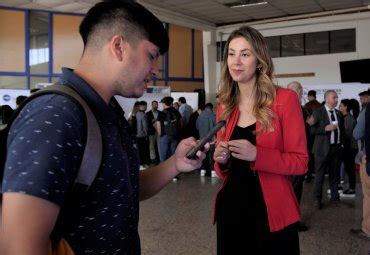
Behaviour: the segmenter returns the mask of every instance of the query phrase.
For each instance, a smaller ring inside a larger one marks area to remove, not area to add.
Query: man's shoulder
[[[60,119],[73,119],[81,121],[82,118],[84,118],[83,109],[79,104],[67,96],[61,95],[51,94],[47,94],[35,98],[25,105],[17,117],[15,121],[16,122],[24,118],[31,118],[35,123],[39,119],[45,118],[51,116]]]

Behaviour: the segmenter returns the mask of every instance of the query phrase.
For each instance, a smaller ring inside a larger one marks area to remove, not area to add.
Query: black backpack
[[[80,167],[75,180],[75,184],[80,184],[81,188],[87,191],[87,190],[95,179],[101,164],[102,156],[102,139],[100,129],[96,119],[88,105],[76,91],[69,87],[61,85],[52,85],[35,93],[34,93],[23,102],[15,111],[5,128],[0,130],[0,189],[2,186],[2,182],[7,152],[7,137],[12,123],[26,104],[38,96],[49,94],[56,94],[68,96],[70,98],[79,105],[84,111],[86,119],[87,131],[86,143]]]
[[[173,137],[177,137],[179,136],[180,128],[180,120],[177,116],[173,110],[167,109],[165,110],[164,111],[165,115],[164,126],[164,133],[169,136]]]

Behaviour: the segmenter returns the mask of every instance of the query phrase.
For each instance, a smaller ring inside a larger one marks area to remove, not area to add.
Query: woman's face
[[[340,103],[339,108],[340,112],[343,114],[347,113],[347,107],[342,103]]]
[[[247,40],[242,37],[238,37],[231,40],[229,44],[228,51],[227,63],[229,72],[234,81],[240,84],[245,84],[253,80],[256,76],[256,72],[258,61],[254,53],[254,51],[251,45]]]

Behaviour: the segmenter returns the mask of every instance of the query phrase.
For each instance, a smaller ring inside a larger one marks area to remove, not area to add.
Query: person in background
[[[190,117],[188,127],[189,131],[189,135],[190,137],[194,137],[195,139],[199,139],[199,133],[196,127],[196,123],[198,118],[202,111],[202,110],[200,107],[198,110],[193,112]]]
[[[355,196],[356,181],[355,168],[355,157],[357,153],[358,149],[357,142],[353,137],[353,131],[357,123],[356,119],[352,116],[350,107],[351,103],[349,99],[343,99],[340,104],[339,109],[343,116],[344,122],[345,138],[343,145],[344,145],[343,152],[343,160],[344,168],[347,173],[349,181],[349,188],[343,191],[342,196]]]
[[[128,119],[128,123],[131,129],[132,133],[136,136],[137,132],[137,124],[136,115],[137,113],[140,109],[140,101],[136,101],[133,106],[132,110],[129,114]]]
[[[181,126],[181,116],[179,112],[173,107],[173,98],[169,96],[162,98],[161,102],[163,107],[163,113],[159,117],[160,126],[159,133],[161,134],[160,139],[160,158],[161,162],[166,160],[172,156],[175,153],[176,147],[180,138]],[[180,178],[176,175],[173,179],[174,183]]]
[[[183,121],[183,126],[187,126],[188,125],[190,116],[193,112],[193,110],[191,106],[187,104],[185,97],[180,97],[178,100],[178,101],[180,105],[179,109],[178,109],[182,117]]]
[[[8,105],[1,105],[0,108],[1,125],[5,125],[10,121],[11,117],[13,114],[14,110]]]
[[[189,138],[180,142],[172,157],[158,165],[139,172],[139,160],[135,137],[132,133],[124,116],[123,110],[115,99],[115,94],[127,98],[140,98],[155,75],[159,74],[158,57],[168,51],[169,39],[162,22],[140,4],[134,1],[112,0],[105,0],[94,5],[84,17],[79,29],[84,45],[83,53],[75,69],[63,68],[59,86],[68,86],[76,90],[92,110],[100,126],[103,146],[101,166],[97,176],[76,207],[70,208],[73,212],[73,217],[60,221],[61,212],[69,201],[71,188],[75,187],[76,174],[80,166],[86,142],[86,120],[83,109],[67,96],[56,94],[44,95],[36,98],[26,105],[12,124],[8,137],[7,155],[2,186],[2,225],[0,229],[0,255],[47,255],[50,247],[49,239],[60,233],[75,255],[85,254],[136,255],[141,253],[139,233],[139,202],[155,195],[178,174],[198,169],[206,154],[198,150],[198,160],[186,159],[186,153],[197,144],[194,138]]]
[[[316,91],[314,90],[310,90],[307,95],[308,101],[304,106],[304,109],[308,112],[309,116],[307,120],[306,119],[306,123],[310,125],[310,126],[314,124],[314,120],[312,116],[312,113],[316,110],[321,108],[323,106],[316,99]],[[306,182],[309,182],[314,178],[313,175],[315,171],[314,158],[314,156],[312,152],[313,143],[314,143],[315,136],[310,133],[308,136],[307,145],[308,143],[308,150],[309,156],[308,171],[306,175]]]
[[[359,238],[365,239],[370,241],[370,173],[369,158],[370,144],[370,125],[369,121],[370,117],[370,105],[366,102],[367,106],[360,113],[357,124],[353,131],[353,137],[357,140],[361,140],[365,142],[363,150],[361,154],[362,155],[360,169],[360,177],[362,189],[363,197],[363,216],[362,223],[360,228],[351,229],[350,233]]]
[[[358,101],[356,99],[352,98],[351,100],[350,98],[350,112],[355,119],[357,120],[358,117],[360,112],[360,105]]]
[[[179,111],[179,108],[180,106],[178,102],[174,102],[172,105],[172,107],[178,111]]]
[[[310,115],[316,110],[321,108],[322,106],[316,99],[316,91],[314,90],[309,90],[307,96],[308,101],[304,106],[304,108],[308,111]]]
[[[217,228],[217,254],[300,254],[298,232],[295,224],[300,221],[300,210],[289,176],[306,174],[308,159],[304,123],[298,97],[294,91],[276,86],[272,81],[273,65],[266,41],[260,33],[252,27],[244,26],[232,32],[226,42],[219,95],[219,103],[216,115],[216,121],[226,120],[226,127],[217,132],[217,142],[214,156],[216,173],[224,180],[215,200]]]
[[[154,99],[151,104],[151,110],[146,113],[148,122],[148,126],[149,144],[150,159],[152,164],[156,164],[159,163],[159,135],[157,131],[157,125],[158,115],[163,113],[162,112],[158,110],[158,102]]]
[[[297,198],[299,205],[301,202],[302,195],[303,189],[303,185],[305,178],[306,174],[302,175],[296,175],[292,176],[292,182],[295,194]],[[297,81],[293,81],[293,82],[288,83],[287,88],[292,90],[296,92],[298,96],[300,104],[301,104],[301,100],[303,95],[303,88],[301,84]],[[310,129],[310,125],[306,122],[309,116],[309,114],[307,110],[301,105],[302,115],[302,119],[305,125],[306,138],[307,140],[309,139]],[[301,221],[300,221],[298,225],[298,231],[307,231],[308,229],[307,225]]]
[[[140,165],[144,168],[148,167],[149,163],[149,150],[148,129],[148,122],[147,117],[145,113],[147,108],[147,102],[145,101],[140,101],[139,104],[139,109],[136,114],[136,136],[139,150],[140,160]]]
[[[343,152],[343,144],[345,140],[345,133],[343,117],[341,113],[335,108],[338,102],[338,98],[337,93],[333,90],[327,90],[324,95],[325,103],[323,107],[313,112],[314,123],[311,127],[311,134],[315,135],[315,138],[312,151],[313,151],[315,162],[315,169],[316,171],[314,187],[314,198],[315,200],[314,205],[316,209],[322,209],[322,193],[325,171],[327,167],[329,170],[329,180],[331,200],[330,200],[335,206],[339,206],[339,202],[340,200],[338,190],[341,157]]]
[[[215,115],[213,112],[213,104],[211,103],[207,103],[204,107],[204,109],[200,114],[196,122],[196,129],[197,129],[199,133],[199,137],[201,138],[205,137],[210,130],[216,125]],[[216,177],[216,173],[213,169],[214,162],[213,159],[214,148],[215,148],[214,144],[214,139],[212,139],[213,142],[210,143],[210,148],[208,152],[207,153],[206,159],[203,161],[200,173],[201,176],[209,176]]]
[[[364,110],[365,109],[367,104],[369,101],[369,96],[370,98],[369,91],[370,90],[365,90],[367,91],[364,91],[360,93],[359,94],[360,102],[361,106],[361,110]]]
[[[21,95],[17,97],[16,100],[16,107],[19,107],[23,101],[24,101],[29,97]]]

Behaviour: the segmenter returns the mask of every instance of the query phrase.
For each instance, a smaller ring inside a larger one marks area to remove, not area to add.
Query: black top
[[[230,174],[224,187],[220,192],[217,203],[216,213],[218,220],[226,221],[230,220],[235,221],[242,221],[249,225],[251,231],[258,230],[266,230],[268,227],[266,208],[261,189],[258,173],[251,170],[249,162],[231,157],[231,161]],[[256,125],[254,124],[244,128],[236,126],[231,136],[230,140],[245,139],[249,141],[253,144],[256,144],[256,140],[255,133]]]

